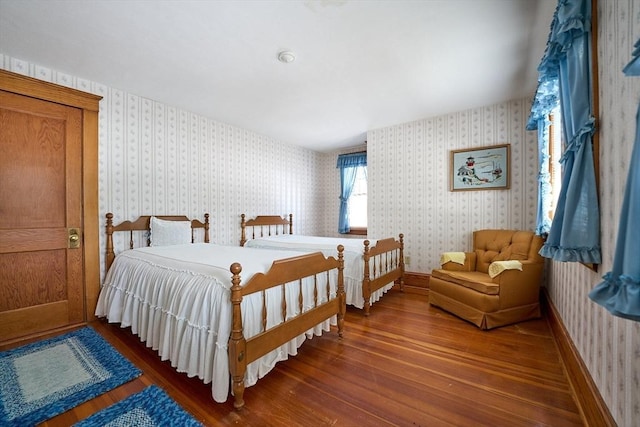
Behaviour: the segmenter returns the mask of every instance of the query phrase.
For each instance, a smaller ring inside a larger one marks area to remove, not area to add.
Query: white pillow
[[[165,246],[189,243],[192,243],[191,226],[191,221],[179,221],[163,220],[155,217],[151,217],[150,224],[150,241],[151,246]]]

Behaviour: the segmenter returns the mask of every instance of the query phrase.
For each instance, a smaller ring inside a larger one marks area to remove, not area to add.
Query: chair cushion
[[[528,259],[530,249],[534,233],[527,231],[501,230],[482,230],[474,233],[474,249],[477,257],[476,266],[476,270],[487,274],[490,264],[495,261],[516,260],[524,260]]]
[[[438,269],[432,271],[432,277],[435,277],[445,281],[451,282],[453,286],[457,285],[465,287],[487,295],[498,295],[500,288],[498,284],[492,282],[488,274],[475,271],[453,271]]]

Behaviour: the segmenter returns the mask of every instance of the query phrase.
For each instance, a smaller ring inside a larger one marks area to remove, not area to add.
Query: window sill
[[[361,227],[352,227],[348,233],[346,233],[344,234],[353,235],[366,236],[367,234],[367,228]]]

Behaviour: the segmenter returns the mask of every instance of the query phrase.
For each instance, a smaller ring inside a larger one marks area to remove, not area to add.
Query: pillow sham
[[[192,243],[192,236],[191,221],[179,221],[163,220],[156,217],[151,217],[150,222],[150,246],[165,246],[189,243]]]

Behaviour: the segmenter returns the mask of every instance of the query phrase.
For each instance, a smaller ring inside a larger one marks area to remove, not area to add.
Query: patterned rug
[[[0,353],[0,426],[31,426],[51,418],[139,376],[142,372],[119,353],[103,338],[91,328],[87,327],[69,333]]]
[[[124,427],[135,426],[198,427],[203,426],[173,400],[159,387],[152,385],[144,390],[125,399],[101,411],[74,425],[74,427]]]

